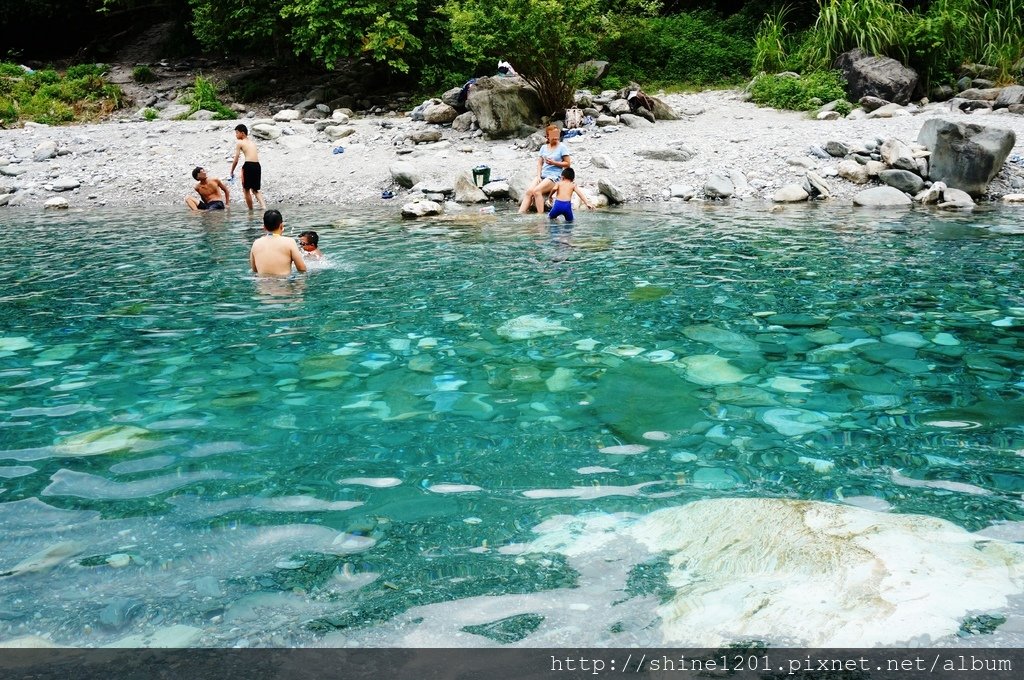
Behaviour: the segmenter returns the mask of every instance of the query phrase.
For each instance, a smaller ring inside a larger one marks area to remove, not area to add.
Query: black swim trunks
[[[225,205],[223,201],[218,200],[210,201],[208,204],[205,200],[200,200],[198,204],[198,209],[202,211],[213,210],[225,210]]]
[[[261,191],[261,167],[259,161],[245,161],[242,167],[243,173],[243,189],[257,191]]]

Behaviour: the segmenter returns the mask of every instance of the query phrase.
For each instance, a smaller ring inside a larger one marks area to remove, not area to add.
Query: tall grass
[[[839,54],[858,47],[870,54],[888,56],[906,61],[907,55],[906,37],[911,27],[911,13],[898,3],[891,0],[819,0],[819,15],[803,46],[802,55],[805,65],[817,68],[828,68]]]
[[[197,111],[202,110],[213,111],[215,120],[226,120],[235,119],[238,115],[220,101],[217,87],[214,82],[198,74],[195,80],[190,97],[190,110],[181,117],[186,118]]]
[[[838,54],[857,47],[872,55],[893,57],[917,69],[925,81],[951,80],[963,62],[979,62],[998,68],[1000,83],[1007,83],[1022,75],[1014,72],[1014,65],[1024,57],[1024,0],[934,0],[924,9],[909,10],[896,0],[818,0],[819,10],[818,18],[797,50],[796,59],[804,70],[829,68]],[[765,17],[765,41],[771,39],[772,17]]]
[[[766,15],[757,28],[754,39],[754,47],[753,68],[754,72],[767,71],[782,71],[787,58],[787,46],[786,31],[787,17],[792,8],[788,5],[783,5],[773,14]]]

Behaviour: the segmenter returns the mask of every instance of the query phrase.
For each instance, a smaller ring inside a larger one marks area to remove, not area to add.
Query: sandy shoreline
[[[809,149],[832,140],[850,143],[893,137],[914,143],[925,120],[934,117],[1011,129],[1017,134],[1013,154],[1024,154],[1024,116],[1005,113],[969,115],[939,103],[921,108],[915,115],[876,119],[820,121],[803,114],[761,108],[740,99],[736,91],[711,91],[664,97],[676,110],[692,113],[677,121],[661,121],[648,129],[591,130],[566,141],[574,158],[578,181],[586,192],[596,195],[598,179],[610,180],[624,192],[628,203],[669,200],[670,186],[689,185],[700,199],[705,180],[711,173],[743,175],[735,201],[765,203],[783,185],[800,182],[808,166],[825,175],[837,204],[849,205],[852,196],[865,187],[828,174],[841,159],[815,157]],[[233,150],[235,121],[122,121],[63,127],[30,126],[20,129],[0,130],[0,164],[20,175],[0,174],[0,194],[9,195],[9,210],[18,207],[38,209],[55,196],[65,198],[73,209],[92,205],[165,207],[184,206],[183,197],[192,190],[191,168],[202,164],[214,176],[227,177]],[[412,194],[394,184],[389,168],[399,160],[413,164],[424,180],[451,185],[458,175],[482,164],[490,166],[492,180],[534,171],[536,154],[511,140],[491,141],[442,126],[442,142],[422,144],[401,155],[402,141],[411,131],[437,127],[403,117],[353,118],[354,135],[335,141],[301,121],[277,124],[291,130],[275,141],[258,140],[263,168],[264,194],[269,205],[390,206],[397,213]],[[1024,165],[1006,164],[989,187],[992,197],[1024,191]],[[635,155],[636,149],[669,149],[683,144],[697,153],[687,162],[652,160]],[[45,160],[33,161],[33,151],[48,140],[56,143],[59,155]],[[608,157],[613,167],[600,169],[591,161],[596,154]],[[239,187],[232,195],[232,208],[245,210]],[[382,201],[381,191],[394,191],[395,199]]]

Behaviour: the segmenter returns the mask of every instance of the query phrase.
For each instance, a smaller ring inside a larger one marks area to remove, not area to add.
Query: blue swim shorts
[[[549,219],[555,219],[560,215],[565,217],[567,222],[572,222],[574,218],[572,210],[572,205],[571,201],[555,200],[549,215]]]

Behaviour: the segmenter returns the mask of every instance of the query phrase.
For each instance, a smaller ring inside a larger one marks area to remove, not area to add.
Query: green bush
[[[815,71],[800,77],[771,74],[762,74],[756,77],[753,83],[751,94],[753,101],[759,105],[791,110],[806,111],[815,109],[826,103],[836,100],[845,101],[845,81],[839,71]],[[843,107],[848,114],[850,109],[848,104]]]
[[[123,94],[118,86],[107,83],[101,75],[107,70],[103,64],[84,64],[71,67],[62,75],[51,68],[29,73],[16,64],[0,63],[0,124],[7,126],[14,125],[20,120],[27,119],[46,124],[57,124],[78,120],[92,119],[122,106]]]
[[[20,78],[26,74],[25,70],[17,64],[5,62],[0,62],[0,76],[5,77],[15,77]]]
[[[236,113],[222,103],[219,98],[217,85],[200,75],[196,77],[192,91],[189,96],[191,104],[190,111],[181,117],[185,118],[202,109],[215,112],[214,120],[231,120],[237,117]]]
[[[94,78],[101,78],[107,71],[107,65],[97,63],[95,64],[80,64],[69,67],[64,74],[64,79],[76,79],[93,77]]]
[[[151,121],[156,120],[159,116],[159,111],[153,108],[147,108],[143,110],[143,118],[147,121]]]
[[[709,10],[662,17],[628,17],[615,20],[615,31],[601,43],[601,54],[612,64],[608,77],[621,82],[634,81],[652,86],[685,84],[698,85],[741,82],[749,76],[754,55],[753,40],[754,30],[749,19],[741,14],[724,19]]]
[[[132,72],[132,77],[135,82],[142,84],[154,82],[158,78],[154,72],[149,66],[143,65],[139,65],[134,68]]]

